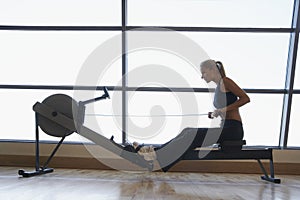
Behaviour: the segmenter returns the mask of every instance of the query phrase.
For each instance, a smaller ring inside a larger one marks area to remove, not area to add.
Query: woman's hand
[[[220,109],[217,109],[212,112],[209,112],[208,117],[212,119],[216,117],[220,117],[219,116],[223,118],[225,117],[225,115],[226,109],[224,108]]]
[[[216,117],[220,116],[222,118],[226,117],[225,116],[226,109],[224,108],[220,109],[216,109],[213,114],[214,116],[215,114],[215,118]]]

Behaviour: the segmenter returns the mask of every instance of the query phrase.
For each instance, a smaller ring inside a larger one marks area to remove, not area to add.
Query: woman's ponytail
[[[216,61],[216,65],[219,71],[222,78],[225,77],[226,77],[226,75],[225,70],[223,65],[220,61]]]

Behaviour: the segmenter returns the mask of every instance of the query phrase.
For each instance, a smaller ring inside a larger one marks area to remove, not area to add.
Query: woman
[[[227,77],[222,63],[219,61],[216,62],[212,60],[208,60],[201,63],[200,67],[202,78],[208,83],[212,81],[216,83],[217,87],[215,92],[214,105],[217,109],[213,112],[213,116],[216,117],[221,116],[223,120],[234,120],[242,122],[241,117],[238,108],[251,101],[248,96],[234,81]]]
[[[248,96],[234,81],[227,77],[222,62],[211,60],[207,60],[202,62],[200,66],[202,77],[207,83],[214,82],[217,86],[215,90],[214,99],[213,103],[216,109],[209,116],[213,118],[216,117],[221,117],[221,123],[219,128],[185,128],[180,134],[170,141],[154,149],[156,153],[156,157],[164,172],[168,171],[171,167],[181,160],[187,151],[203,146],[209,146],[213,144],[228,140],[242,140],[244,134],[241,117],[238,108],[251,101]]]

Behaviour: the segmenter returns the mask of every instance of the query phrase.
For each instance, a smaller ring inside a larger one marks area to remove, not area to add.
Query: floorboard
[[[138,200],[143,199],[182,199],[227,200],[254,199],[288,199],[298,199],[300,195],[300,176],[284,175],[280,175],[282,182],[281,184],[274,184],[260,180],[260,175],[254,174],[225,174],[219,173],[215,174],[201,173],[191,173],[135,172],[127,172],[108,170],[88,170],[66,169],[55,169],[54,173],[28,178],[22,178],[17,175],[18,168],[12,167],[0,167],[0,200],[12,200],[58,200],[73,199],[96,200],[134,199]],[[30,168],[28,170],[34,170]]]

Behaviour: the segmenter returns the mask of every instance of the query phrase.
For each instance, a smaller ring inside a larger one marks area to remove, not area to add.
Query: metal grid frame
[[[220,27],[181,27],[159,26],[155,27],[151,26],[151,28],[163,28],[170,29],[175,31],[196,32],[239,32],[262,33],[290,33],[289,49],[286,70],[285,89],[244,89],[247,93],[270,94],[284,94],[281,125],[278,147],[283,149],[287,148],[287,144],[289,127],[292,101],[293,94],[300,94],[300,90],[294,90],[294,79],[295,75],[298,44],[300,28],[300,0],[294,0],[294,4],[292,22],[290,28],[242,28]],[[130,91],[144,91],[167,92],[171,91],[180,92],[187,92],[191,91],[191,88],[173,88],[169,89],[165,88],[149,87],[128,87],[127,85],[128,79],[124,75],[128,73],[127,56],[126,52],[127,46],[126,31],[129,30],[139,28],[150,28],[146,26],[127,26],[127,10],[128,0],[122,0],[122,9],[121,7],[122,17],[122,22],[121,26],[24,26],[4,25],[0,25],[0,30],[29,31],[122,31],[122,87],[106,87],[110,90],[122,92],[122,142],[124,143],[127,138],[126,131],[127,133],[127,120],[126,116],[128,111],[127,92]],[[32,89],[55,90],[73,90],[75,86],[67,85],[63,86],[59,85],[0,85],[0,89]],[[94,89],[96,88],[92,86],[76,86],[76,89],[87,90]],[[208,92],[208,90],[204,88],[192,88],[196,92]],[[102,90],[102,86],[100,86],[95,89]]]

